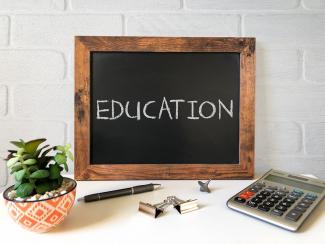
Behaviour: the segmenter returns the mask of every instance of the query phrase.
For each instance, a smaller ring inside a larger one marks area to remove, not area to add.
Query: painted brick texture
[[[154,14],[149,15],[141,15],[131,16],[127,18],[127,35],[154,35],[159,36],[163,35],[172,36],[238,36],[239,32],[240,20],[239,16],[233,15],[224,15],[180,14]]]
[[[54,51],[40,50],[0,50],[0,82],[18,83],[37,82],[58,82],[62,81],[65,75],[65,69],[66,71],[65,63],[64,54]]]
[[[65,0],[13,0],[0,0],[0,11],[10,11],[14,12],[18,11],[37,12],[61,11],[65,9]]]
[[[0,47],[3,46],[8,45],[9,41],[9,18],[6,16],[1,16],[0,14]]]

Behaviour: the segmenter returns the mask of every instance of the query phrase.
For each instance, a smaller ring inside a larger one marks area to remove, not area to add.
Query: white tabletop
[[[177,243],[187,244],[194,243],[238,243],[284,243],[288,244],[311,243],[325,243],[325,201],[317,208],[298,233],[294,233],[281,229],[226,208],[226,202],[229,198],[252,182],[248,180],[219,180],[210,182],[212,193],[206,193],[200,192],[196,181],[152,181],[163,185],[163,189],[152,192],[89,203],[77,202],[64,222],[51,232],[43,234],[32,233],[21,228],[12,221],[7,213],[3,201],[0,205],[0,231],[16,243],[32,243],[37,240],[43,243],[91,243],[95,244],[142,243],[158,244]],[[155,219],[138,211],[138,201],[156,203],[171,195],[175,195],[182,199],[198,199],[200,206],[199,210],[182,215],[172,208],[168,209],[166,214]],[[111,190],[143,184],[150,183],[149,181],[90,181],[78,182],[77,197],[92,193]]]

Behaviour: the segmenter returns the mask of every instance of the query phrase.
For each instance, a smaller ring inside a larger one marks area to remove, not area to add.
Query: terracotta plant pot
[[[8,192],[10,192],[14,186],[9,187],[4,191],[3,195],[9,214],[14,221],[26,229],[32,231],[41,233],[43,232],[47,232],[51,230],[63,221],[68,214],[75,201],[76,189],[77,183],[73,179],[67,178],[63,179],[73,182],[73,187],[66,193],[52,198],[41,200],[21,202],[20,201],[12,200],[7,197]]]

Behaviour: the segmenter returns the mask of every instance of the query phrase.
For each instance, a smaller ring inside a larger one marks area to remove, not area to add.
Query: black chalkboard
[[[90,164],[144,164],[149,163],[164,164],[232,164],[239,161],[239,123],[240,91],[240,54],[235,52],[91,52],[90,63]],[[178,117],[175,111],[178,104]],[[112,106],[115,112],[112,115]],[[179,102],[171,101],[181,99]]]

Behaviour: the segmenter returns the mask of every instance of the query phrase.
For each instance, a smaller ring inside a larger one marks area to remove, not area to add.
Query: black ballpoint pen
[[[112,198],[129,195],[137,194],[146,192],[153,191],[161,187],[161,184],[156,184],[150,183],[152,184],[141,185],[128,188],[121,189],[112,191],[97,193],[89,195],[87,195],[83,197],[78,199],[78,201],[80,201],[84,200],[85,202],[89,202],[107,199]]]

